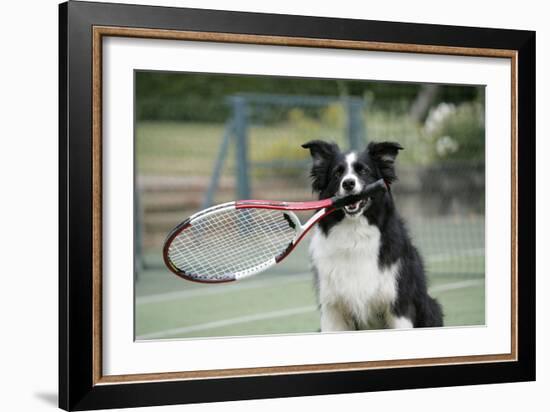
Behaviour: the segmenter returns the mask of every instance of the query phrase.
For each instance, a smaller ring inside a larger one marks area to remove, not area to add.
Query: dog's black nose
[[[349,191],[353,190],[356,184],[355,179],[346,179],[342,182],[342,186],[344,190]]]

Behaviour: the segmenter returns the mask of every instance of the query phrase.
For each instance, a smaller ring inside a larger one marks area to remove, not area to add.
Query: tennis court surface
[[[150,252],[145,255],[145,267],[137,273],[135,312],[135,327],[136,339],[141,340],[298,333],[315,332],[319,330],[319,315],[307,253],[308,243],[307,239],[282,263],[259,275],[235,283],[208,285],[198,284],[178,278],[161,265],[161,253]],[[445,313],[445,326],[483,325],[485,321],[484,220],[478,217],[447,218],[410,222],[411,233],[426,262],[431,294],[439,300]],[[434,237],[433,232],[441,233],[441,237]]]

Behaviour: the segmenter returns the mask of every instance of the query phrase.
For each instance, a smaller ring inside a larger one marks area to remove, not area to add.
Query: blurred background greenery
[[[179,222],[206,205],[247,197],[290,201],[313,199],[309,182],[309,153],[299,146],[312,138],[336,141],[344,150],[354,146],[362,150],[369,141],[397,140],[404,148],[397,160],[399,181],[392,187],[397,205],[426,261],[433,292],[443,303],[447,325],[477,325],[485,323],[484,262],[485,158],[484,87],[369,81],[289,78],[283,77],[136,71],[135,76],[135,146],[136,168],[135,207],[136,289],[136,335],[137,339],[237,335],[317,331],[319,324],[305,243],[283,263],[263,274],[230,287],[220,285],[198,286],[177,278],[162,266],[161,249],[165,234]],[[241,183],[243,151],[246,159],[246,187]]]
[[[343,80],[307,79],[261,76],[239,76],[208,74],[187,74],[138,71],[136,75],[136,117],[138,122],[204,124],[223,124],[232,113],[226,98],[234,94],[250,93],[342,97],[353,96],[362,98],[365,104],[364,114],[367,121],[368,135],[378,140],[397,138],[411,143],[402,155],[404,161],[428,163],[448,159],[483,160],[484,152],[484,88],[444,85]],[[281,120],[294,132],[306,138],[334,134],[333,129],[342,129],[347,119],[341,105],[337,103],[318,109],[300,107],[272,109],[268,114],[263,114],[262,122],[280,127]],[[294,145],[284,153],[292,156],[305,155]],[[277,146],[285,146],[284,142],[277,142]]]

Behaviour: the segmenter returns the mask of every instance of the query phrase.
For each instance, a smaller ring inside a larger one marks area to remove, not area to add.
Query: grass
[[[209,123],[140,121],[136,128],[136,144],[137,166],[140,174],[167,175],[171,176],[192,174],[210,176],[225,128],[224,124]],[[251,162],[261,163],[280,159],[305,160],[309,159],[309,153],[300,147],[306,141],[319,138],[335,141],[344,149],[348,146],[344,138],[345,126],[329,125],[313,122],[283,122],[272,125],[252,126],[248,130],[249,144],[248,149]],[[407,141],[411,139],[410,134],[414,129],[407,118],[401,117],[392,118],[390,123],[379,115],[369,118],[369,129],[374,133],[371,138]],[[406,162],[410,157],[414,161],[413,153],[415,145],[411,143],[407,152],[402,155],[402,162]],[[234,168],[234,154],[230,153],[226,160],[228,168]]]
[[[212,171],[216,150],[220,145],[223,133],[223,124],[204,124],[169,122],[140,122],[136,128],[136,146],[137,168],[140,174],[149,175],[182,175],[193,171],[200,175],[209,175]]]

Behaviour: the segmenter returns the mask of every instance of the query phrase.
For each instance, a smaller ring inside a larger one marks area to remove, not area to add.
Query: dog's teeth
[[[359,213],[362,209],[365,206],[370,204],[370,198],[369,201],[365,201],[361,200],[351,204],[345,206],[344,208],[347,213],[351,215],[355,215]]]

